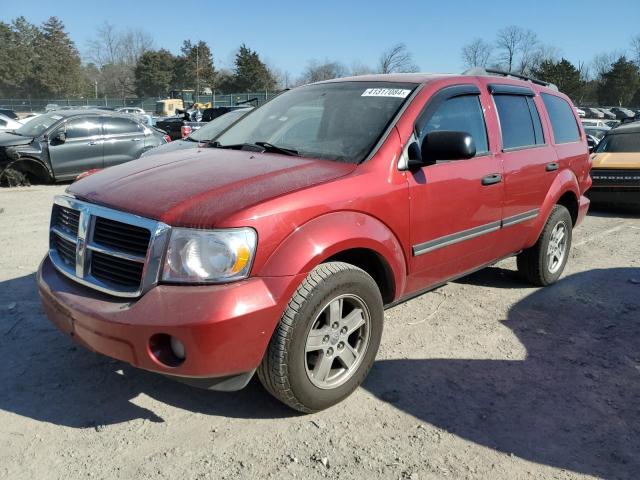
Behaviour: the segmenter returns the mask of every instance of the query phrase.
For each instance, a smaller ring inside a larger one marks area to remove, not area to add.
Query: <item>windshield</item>
[[[304,86],[283,93],[238,122],[217,138],[220,147],[235,147],[249,144],[264,143],[294,152],[302,156],[340,161],[350,163],[358,163],[366,157],[417,84],[411,83],[371,82],[336,82]]]
[[[627,153],[634,152],[640,152],[640,132],[634,132],[632,133],[619,133],[605,136],[604,138],[599,144],[596,151],[599,152]]]
[[[55,113],[41,114],[30,120],[14,131],[20,135],[35,137],[42,134],[55,123],[63,118],[61,115]]]
[[[247,108],[245,109],[240,109],[229,112],[220,116],[209,122],[189,136],[189,139],[200,142],[206,142],[210,141],[219,135],[219,134],[233,123],[248,113],[251,109]]]
[[[593,136],[599,140],[601,140],[605,135],[607,130],[601,129],[589,128],[585,128],[585,132],[588,134]]]

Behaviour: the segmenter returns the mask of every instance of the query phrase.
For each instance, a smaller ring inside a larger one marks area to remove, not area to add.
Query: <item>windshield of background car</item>
[[[640,132],[635,132],[631,133],[619,133],[605,136],[604,138],[599,144],[596,151],[599,153],[609,152],[614,153],[623,153],[640,152]]]
[[[54,124],[63,118],[60,114],[53,113],[40,115],[30,120],[14,131],[20,135],[35,137],[42,134]]]
[[[234,145],[267,142],[279,147],[296,151],[300,156],[332,160],[350,163],[359,163],[366,157],[417,85],[413,83],[373,82],[360,82],[354,81],[317,84],[300,87],[283,93],[236,123],[216,139],[221,147]]]
[[[585,132],[588,134],[593,136],[599,140],[600,140],[605,136],[606,132],[606,130],[597,129],[585,128]]]
[[[189,138],[199,142],[207,142],[212,140],[233,123],[248,113],[251,109],[238,109],[224,114],[219,117],[214,119],[194,132]]]

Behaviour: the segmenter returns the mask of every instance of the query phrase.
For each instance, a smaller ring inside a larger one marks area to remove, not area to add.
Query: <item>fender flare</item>
[[[378,254],[387,264],[393,276],[394,282],[394,298],[398,297],[405,287],[407,267],[405,257],[400,243],[390,228],[376,218],[365,213],[353,211],[338,211],[316,217],[300,226],[279,244],[257,273],[261,276],[290,276],[309,272],[322,262],[339,253],[351,249],[368,249]]]
[[[48,175],[48,179],[42,179],[50,182],[54,180],[55,178],[51,169],[47,163],[41,160],[31,156],[27,155],[20,155],[15,158],[11,158],[7,163],[2,166],[0,173],[16,164],[23,162],[28,162],[36,165],[44,171]]]
[[[532,245],[536,243],[550,215],[553,208],[558,202],[558,201],[565,193],[570,192],[574,194],[578,203],[580,198],[580,190],[578,181],[574,173],[568,169],[563,169],[557,176],[549,189],[546,197],[542,205],[530,238],[528,240],[527,245]]]

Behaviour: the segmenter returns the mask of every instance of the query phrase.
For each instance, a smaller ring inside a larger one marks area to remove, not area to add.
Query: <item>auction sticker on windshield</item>
[[[412,90],[406,89],[382,88],[370,88],[365,90],[361,96],[382,97],[391,97],[406,98]]]

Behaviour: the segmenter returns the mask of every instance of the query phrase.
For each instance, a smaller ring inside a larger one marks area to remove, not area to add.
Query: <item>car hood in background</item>
[[[631,168],[636,169],[640,169],[640,152],[620,153],[615,153],[601,153],[593,154],[591,158],[592,160],[592,168],[613,168],[626,169]]]
[[[179,150],[194,149],[204,144],[198,142],[181,140],[177,140],[158,146],[147,151],[141,156],[146,157],[153,155],[162,154]]]
[[[231,215],[245,208],[286,193],[328,181],[351,173],[358,165],[325,160],[316,160],[284,155],[210,148],[194,150],[188,154],[175,152],[170,154],[145,157],[133,162],[109,168],[76,182],[68,188],[68,192],[80,199],[150,218],[161,220],[171,225],[200,228],[212,227]]]
[[[13,134],[5,132],[0,132],[0,147],[15,146],[22,145],[26,145],[32,142],[34,138],[32,137],[27,137]]]

